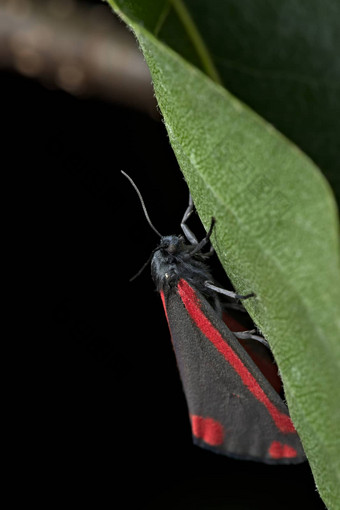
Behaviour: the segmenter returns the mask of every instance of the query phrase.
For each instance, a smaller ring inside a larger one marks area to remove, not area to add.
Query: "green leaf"
[[[253,290],[258,296],[246,303],[249,312],[270,343],[282,377],[290,413],[304,445],[320,494],[330,509],[340,508],[340,404],[339,400],[340,374],[340,288],[339,229],[336,205],[330,187],[316,165],[295,146],[255,113],[215,82],[218,74],[203,39],[187,10],[187,23],[180,22],[183,54],[192,55],[195,48],[197,58],[214,81],[154,36],[170,15],[168,2],[108,0],[116,11],[134,31],[150,69],[157,98],[174,151],[187,181],[202,221],[207,228],[213,215],[217,220],[213,242],[223,264],[237,291],[243,294]]]
[[[198,0],[143,0],[138,3],[118,0],[116,4],[122,7],[126,15],[146,28],[187,60],[211,76],[195,39],[195,30],[188,29],[187,19],[183,11],[187,10],[192,18],[194,26],[209,50],[212,65],[226,88],[251,107],[293,141],[313,159],[319,166],[331,184],[339,204],[340,202],[340,174],[339,170],[340,152],[340,3],[333,0],[310,0],[297,2],[293,0],[228,0],[220,1]]]

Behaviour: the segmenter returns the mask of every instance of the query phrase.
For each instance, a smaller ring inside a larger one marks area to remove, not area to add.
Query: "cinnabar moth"
[[[222,319],[222,306],[219,293],[238,299],[247,298],[254,295],[241,296],[217,287],[204,261],[210,254],[201,252],[209,241],[214,223],[212,219],[211,228],[200,243],[186,225],[186,221],[193,211],[193,205],[191,200],[183,218],[181,226],[185,236],[162,236],[151,223],[139,190],[129,176],[122,172],[130,181],[138,193],[148,222],[161,239],[160,243],[153,252],[151,262],[151,273],[162,300],[170,331],[189,412],[194,443],[217,453],[239,458],[275,464],[299,463],[305,461],[305,455],[298,435],[289,416],[287,406],[238,340]]]

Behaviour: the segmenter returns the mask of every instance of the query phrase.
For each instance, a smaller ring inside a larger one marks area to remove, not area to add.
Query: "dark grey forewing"
[[[193,437],[195,443],[202,447],[211,449],[216,452],[240,458],[257,460],[268,463],[299,463],[306,459],[297,433],[282,433],[276,426],[272,418],[263,404],[259,402],[245,385],[237,373],[191,319],[178,293],[174,289],[165,296],[165,301],[172,339],[190,416],[197,416],[203,419],[210,418],[223,427],[224,439],[222,444],[216,445],[209,444],[201,437]],[[200,308],[209,322],[219,331],[223,338],[238,356],[242,362],[256,379],[270,400],[281,413],[288,414],[287,407],[229,329],[217,315],[202,295],[196,291],[201,304]],[[297,453],[296,458],[272,458],[269,451],[274,441],[295,449]]]

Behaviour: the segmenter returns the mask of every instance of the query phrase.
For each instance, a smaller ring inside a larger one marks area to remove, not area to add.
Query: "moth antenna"
[[[156,250],[157,249],[153,250],[149,258],[148,259],[139,270],[136,274],[132,276],[129,280],[131,282],[137,278],[143,272],[145,268],[149,265],[153,255],[155,252]]]
[[[163,237],[155,227],[152,223],[148,214],[144,201],[140,192],[138,188],[134,182],[131,177],[122,170],[121,171],[121,172],[130,182],[136,191],[141,203],[143,210],[144,214],[149,225],[152,229],[159,237]]]

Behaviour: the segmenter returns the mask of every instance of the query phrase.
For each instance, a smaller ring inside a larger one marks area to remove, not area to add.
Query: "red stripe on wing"
[[[264,405],[280,431],[284,433],[291,433],[295,432],[294,426],[289,416],[279,411],[276,407],[269,399],[253,375],[249,371],[235,352],[226,342],[220,333],[211,323],[207,318],[201,309],[199,299],[194,290],[185,280],[181,279],[178,284],[178,288],[179,294],[190,316],[200,330],[222,355],[225,359],[234,369],[240,377],[244,385],[249,389],[256,399]]]

